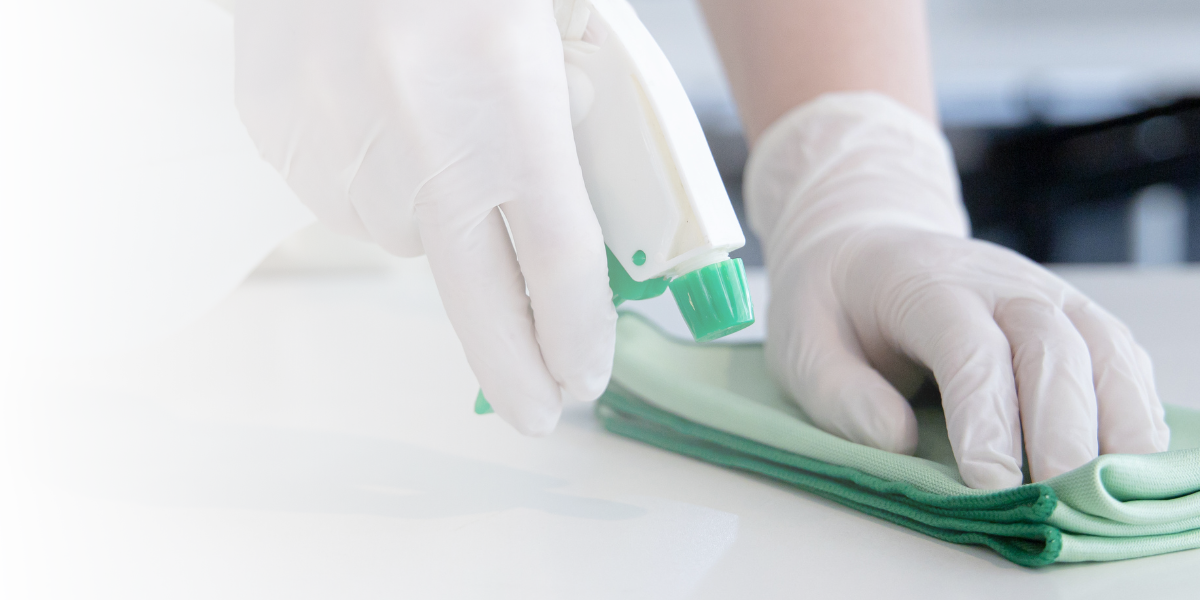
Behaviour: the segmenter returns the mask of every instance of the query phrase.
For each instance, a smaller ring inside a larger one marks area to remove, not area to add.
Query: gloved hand
[[[964,481],[975,488],[1004,488],[1022,483],[1022,432],[1033,480],[1040,481],[1076,468],[1102,453],[1148,453],[1166,450],[1169,437],[1147,355],[1118,320],[1047,270],[1007,249],[970,238],[947,143],[931,123],[885,96],[866,92],[825,95],[783,116],[766,131],[752,154],[745,181],[749,218],[763,241],[771,287],[766,353],[776,375],[818,426],[853,441],[895,452],[912,453],[917,445],[916,421],[906,398],[931,370],[941,392],[950,441]]]
[[[557,423],[563,396],[588,401],[603,392],[611,372],[616,322],[601,231],[584,187],[573,138],[562,45],[552,3],[547,0],[238,0],[235,21],[237,107],[259,150],[318,217],[340,231],[375,241],[402,257],[426,253],[445,308],[486,397],[500,416],[526,434],[548,433]]]

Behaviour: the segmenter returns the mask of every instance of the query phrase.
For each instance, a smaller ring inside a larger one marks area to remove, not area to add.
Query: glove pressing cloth
[[[985,545],[1012,562],[1030,567],[1060,562],[1109,561],[1200,548],[1200,412],[1168,406],[1165,414],[1172,433],[1170,451],[1151,455],[1103,455],[1088,464],[1050,480],[1002,490],[979,490],[965,486],[957,471],[939,407],[916,407],[920,442],[915,456],[895,454],[840,439],[813,426],[798,406],[775,385],[767,369],[760,344],[701,345],[669,338],[647,320],[625,312],[618,321],[618,337],[612,381],[596,408],[599,419],[612,432],[705,461],[770,477],[871,515],[953,543]]]

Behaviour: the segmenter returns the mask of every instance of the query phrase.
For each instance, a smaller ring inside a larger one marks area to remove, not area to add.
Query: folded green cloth
[[[597,405],[597,415],[609,431],[706,461],[767,476],[863,512],[953,543],[986,545],[1014,563],[1033,567],[1059,562],[1120,560],[1200,547],[1200,412],[1168,406],[1167,420],[1172,432],[1171,451],[1151,455],[1104,455],[1086,465],[1048,481],[995,492],[968,488],[958,475],[939,407],[916,408],[920,436],[916,457],[894,454],[850,442],[816,428],[771,380],[759,344],[697,344],[667,338],[655,326],[631,313],[623,313],[618,324],[618,340],[612,383]]]

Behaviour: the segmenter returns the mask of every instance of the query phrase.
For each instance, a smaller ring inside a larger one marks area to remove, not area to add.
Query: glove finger
[[[797,323],[790,340],[777,352],[775,338],[769,338],[767,351],[796,401],[817,426],[848,440],[892,452],[911,454],[915,451],[918,439],[916,418],[907,400],[876,370],[869,365],[851,325],[842,318],[831,316],[832,312],[819,307],[795,306],[791,315],[771,316],[770,323]]]
[[[600,227],[589,200],[575,154],[569,120],[563,118],[560,129],[546,134],[560,150],[530,168],[520,197],[504,203],[501,207],[508,222],[531,303],[537,337],[547,368],[570,398],[586,401],[595,400],[606,388],[611,373],[615,343],[616,314],[608,278],[605,246]]]
[[[508,224],[532,308],[535,333],[547,370],[571,399],[594,400],[605,390],[611,373],[615,342],[616,314],[608,281],[606,252],[600,226],[591,205],[576,152],[560,35],[549,4],[528,3],[525,9],[533,13],[527,18],[543,26],[521,28],[518,42],[511,45],[512,64],[501,65],[512,84],[504,88],[509,96],[496,99],[502,114],[503,172],[508,181],[498,202]]]
[[[1085,300],[1069,308],[1066,313],[1087,344],[1092,364],[1094,387],[1098,402],[1099,448],[1100,453],[1153,453],[1167,450],[1171,433],[1165,422],[1164,411],[1156,391],[1152,367],[1149,356],[1134,340],[1127,327],[1116,318],[1091,301]]]
[[[508,218],[532,307],[537,339],[549,372],[571,398],[584,401],[594,400],[605,390],[611,374],[615,345],[617,317],[608,280],[605,248],[599,226],[580,182],[578,193],[556,198],[541,198],[506,203],[502,208]]]
[[[905,352],[932,370],[940,389],[950,442],[963,480],[973,488],[996,489],[1020,485],[1022,481],[1020,420],[1010,347],[1007,339],[994,320],[991,312],[978,296],[953,287],[936,286],[926,288],[905,304],[908,309],[894,335],[895,341]]]
[[[1043,481],[1081,466],[1098,456],[1097,427],[1097,401],[1093,383],[1091,359],[1086,342],[1065,314],[1050,303],[1023,298],[1003,302],[996,310],[996,320],[1011,345],[1025,446],[1031,476],[1034,481]]]
[[[509,9],[514,15],[486,34],[501,51],[483,62],[492,68],[465,81],[488,83],[485,94],[468,84],[471,128],[457,130],[464,138],[489,140],[484,145],[465,145],[424,185],[416,201],[423,242],[433,267],[467,271],[442,294],[465,314],[458,331],[466,346],[478,337],[474,367],[486,396],[498,412],[552,407],[556,419],[563,393],[581,399],[595,399],[605,388],[612,368],[616,317],[607,278],[607,264],[601,231],[589,202],[575,150],[561,42],[550,5],[526,1]],[[498,206],[486,246],[458,250],[473,225],[459,220]],[[430,245],[444,245],[437,253],[462,256],[455,260],[436,261]],[[513,237],[508,238],[501,213]],[[441,232],[426,227],[436,224]]]
[[[533,319],[523,279],[500,211],[495,208],[479,217],[460,210],[451,202],[430,202],[417,205],[416,214],[422,239],[435,280],[448,316],[461,342],[468,361],[494,411],[525,435],[543,435],[553,430],[561,413],[561,396],[559,386],[546,368],[535,337]]]

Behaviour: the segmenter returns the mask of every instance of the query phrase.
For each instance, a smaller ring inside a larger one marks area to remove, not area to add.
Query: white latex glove
[[[1155,390],[1150,360],[1119,321],[1059,278],[1012,251],[970,238],[947,143],[929,122],[885,96],[865,92],[824,95],[784,116],[767,130],[754,150],[747,169],[746,194],[751,223],[762,238],[771,282],[767,351],[773,371],[817,425],[850,440],[890,451],[912,453],[917,445],[916,420],[904,396],[915,391],[930,370],[941,392],[950,441],[964,481],[975,488],[1004,488],[1022,483],[1022,432],[1033,481],[1044,480],[1084,464],[1101,453],[1147,453],[1166,450],[1169,434]]]
[[[447,312],[486,397],[500,416],[526,434],[545,434],[557,424],[563,396],[590,401],[603,392],[611,372],[616,316],[608,283],[604,242],[584,186],[573,139],[562,44],[550,0],[237,0],[235,20],[237,106],[260,151],[318,217],[340,231],[375,241],[402,257],[426,253]]]

